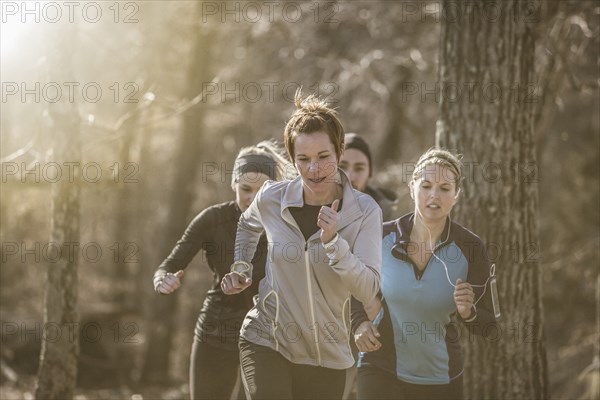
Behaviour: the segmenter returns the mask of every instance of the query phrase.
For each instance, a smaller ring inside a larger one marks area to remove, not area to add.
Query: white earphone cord
[[[432,236],[431,232],[427,225],[425,224],[424,219],[419,210],[416,206],[416,211],[427,231],[428,231],[430,247],[432,251],[432,256],[436,258],[440,262],[441,262],[444,267],[447,279],[449,283],[452,287],[456,288],[456,286],[450,279],[448,269],[446,263],[440,258],[435,254],[435,248],[433,243]],[[485,293],[487,289],[487,285],[490,279],[495,273],[495,264],[492,264],[490,268],[490,274],[483,285],[479,285],[471,284],[472,287],[483,287],[484,289],[482,293],[479,297],[473,304],[476,305],[481,299]]]

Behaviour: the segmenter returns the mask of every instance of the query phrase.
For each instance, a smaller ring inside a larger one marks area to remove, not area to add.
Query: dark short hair
[[[369,166],[369,177],[371,177],[373,172],[371,154],[370,149],[366,141],[362,137],[355,133],[346,133],[345,138],[344,144],[346,150],[351,149],[355,149],[361,151],[367,157]]]

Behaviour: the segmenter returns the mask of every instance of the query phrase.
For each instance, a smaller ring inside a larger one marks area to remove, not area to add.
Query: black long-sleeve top
[[[230,272],[230,267],[233,262],[236,231],[241,211],[235,202],[231,201],[209,207],[197,215],[192,221],[169,255],[160,265],[154,275],[154,286],[157,287],[161,279],[169,272],[174,273],[186,267],[200,250],[205,250],[206,260],[213,274],[213,282],[205,297],[194,331],[196,339],[222,349],[236,351],[241,324],[247,312],[253,305],[252,297],[258,292],[258,283],[264,276],[264,270],[267,253],[267,243],[265,237],[261,237],[257,250],[253,259],[253,281],[249,288],[236,295],[225,295],[220,288],[220,282],[223,276]]]

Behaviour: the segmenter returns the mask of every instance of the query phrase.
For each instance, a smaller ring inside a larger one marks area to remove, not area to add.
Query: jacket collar
[[[364,215],[359,205],[358,200],[347,176],[344,171],[338,168],[338,179],[341,179],[343,190],[343,200],[342,209],[339,211],[340,215],[340,220],[338,224],[338,231]],[[281,214],[284,219],[289,222],[294,219],[288,209],[290,207],[301,207],[304,205],[303,192],[303,186],[301,176],[298,176],[287,185],[282,197]]]

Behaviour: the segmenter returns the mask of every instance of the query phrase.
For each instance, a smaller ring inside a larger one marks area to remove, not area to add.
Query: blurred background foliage
[[[80,121],[82,148],[82,160],[63,160],[101,166],[102,178],[94,183],[84,179],[81,195],[81,244],[98,243],[103,255],[93,263],[94,254],[79,259],[79,293],[82,324],[95,323],[102,327],[102,340],[83,340],[78,391],[84,396],[125,396],[148,387],[140,385],[150,312],[158,298],[151,288],[151,275],[177,239],[168,229],[182,233],[187,223],[169,227],[174,214],[184,212],[186,222],[206,206],[233,198],[229,174],[238,148],[272,137],[280,140],[296,87],[328,97],[338,108],[346,130],[360,133],[368,139],[374,155],[374,181],[397,192],[403,212],[411,209],[405,178],[417,156],[433,144],[439,100],[424,91],[436,89],[440,23],[439,2],[370,1],[332,2],[298,1],[269,7],[259,2],[261,17],[243,2],[144,1],[115,3],[121,11],[116,21],[112,4],[101,2],[103,18],[90,24],[77,11],[71,24],[64,13],[60,23],[6,16],[2,26],[2,102],[1,137],[3,169],[1,199],[2,266],[0,270],[0,318],[2,322],[1,399],[31,391],[32,376],[36,373],[40,339],[34,327],[42,321],[45,273],[52,263],[21,252],[48,243],[50,228],[50,183],[22,171],[47,164],[52,152],[52,121],[47,108],[57,105],[33,95],[7,95],[8,81],[30,89],[56,81],[68,98],[68,87],[56,78],[71,70],[70,82],[75,82],[74,99]],[[540,207],[540,252],[543,274],[547,347],[552,397],[559,398],[587,397],[580,375],[590,365],[598,335],[596,323],[600,237],[599,183],[599,77],[600,5],[594,1],[552,1],[541,4],[534,99],[538,103],[537,136]],[[161,397],[179,397],[186,392],[189,350],[196,317],[212,276],[200,254],[187,269],[182,288],[177,293],[173,343],[168,370],[171,389],[160,389]],[[57,44],[48,38],[69,34],[67,56],[58,63],[52,61]],[[103,92],[96,103],[83,97],[82,86],[96,82]],[[190,191],[191,203],[182,205],[175,194]],[[17,243],[21,250],[16,256],[5,251],[7,243]],[[8,163],[20,169],[16,175],[5,174]],[[21,332],[13,335],[7,328],[16,324]],[[408,12],[407,4],[417,5],[418,13]],[[415,83],[421,89],[415,94],[409,91]]]

